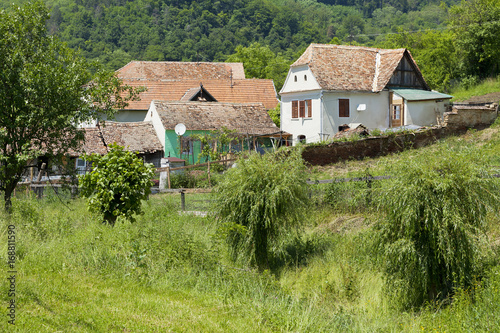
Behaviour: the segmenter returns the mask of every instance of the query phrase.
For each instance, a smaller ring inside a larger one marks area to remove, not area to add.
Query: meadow
[[[485,269],[472,288],[455,291],[453,299],[429,304],[418,309],[403,311],[397,308],[384,289],[384,276],[375,241],[380,215],[377,210],[377,189],[385,185],[380,181],[369,186],[364,182],[313,185],[310,205],[300,235],[282,235],[280,244],[272,249],[271,269],[261,273],[245,264],[233,261],[223,240],[223,233],[212,215],[204,217],[180,213],[179,194],[156,194],[143,204],[145,214],[137,217],[135,224],[120,220],[112,227],[98,223],[98,218],[87,211],[84,200],[49,193],[42,201],[21,193],[13,200],[13,215],[0,214],[0,257],[2,261],[0,292],[4,315],[9,298],[7,231],[9,225],[14,225],[16,232],[15,325],[10,325],[6,314],[0,321],[0,331],[25,332],[357,332],[500,332],[500,220],[497,214],[489,214],[486,236],[491,250],[484,260]],[[480,152],[484,162],[494,173],[500,173],[500,126],[498,122],[492,128],[445,140],[420,150],[409,150],[400,154],[361,161],[348,161],[327,167],[310,167],[304,177],[318,179],[390,174],[393,164],[420,158],[433,158],[452,148],[469,149]],[[207,194],[190,194],[187,199],[188,208],[191,200],[208,200]]]

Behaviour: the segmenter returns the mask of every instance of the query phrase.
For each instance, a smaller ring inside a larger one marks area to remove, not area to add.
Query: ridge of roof
[[[328,90],[338,90],[379,92],[385,88],[392,76],[397,66],[406,53],[408,53],[417,70],[419,70],[410,54],[408,50],[403,48],[395,49],[384,49],[361,46],[340,45],[328,44],[316,44],[312,43],[304,52],[290,67],[295,67],[308,65],[311,71],[322,88]]]

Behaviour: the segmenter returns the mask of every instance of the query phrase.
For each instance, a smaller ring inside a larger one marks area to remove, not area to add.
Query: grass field
[[[273,249],[272,270],[261,273],[230,259],[214,218],[179,214],[180,204],[179,194],[154,195],[144,205],[145,214],[138,217],[135,224],[119,220],[114,228],[97,223],[97,218],[88,212],[82,199],[72,200],[51,195],[40,201],[25,196],[14,199],[14,213],[10,216],[0,214],[0,257],[2,262],[0,290],[4,313],[10,300],[7,259],[7,229],[14,224],[16,232],[15,325],[10,325],[5,314],[0,321],[0,331],[19,332],[500,332],[500,220],[493,214],[489,220],[488,235],[492,247],[486,275],[470,290],[458,290],[450,306],[444,303],[430,304],[419,310],[403,312],[393,307],[392,300],[386,297],[383,288],[384,279],[373,242],[378,217],[374,210],[359,204],[365,202],[354,184],[345,184],[344,195],[336,207],[332,207],[322,195],[312,197],[310,210],[300,238],[284,235],[280,248]],[[345,162],[328,168],[312,168],[306,177],[326,178],[363,175],[368,169],[373,174],[390,174],[391,164],[458,146],[479,150],[484,155],[484,163],[500,173],[500,137],[497,124],[493,128],[444,141],[426,148],[371,160]],[[187,196],[187,206],[191,202],[206,203],[210,198],[208,194]],[[318,188],[319,194],[328,188]]]

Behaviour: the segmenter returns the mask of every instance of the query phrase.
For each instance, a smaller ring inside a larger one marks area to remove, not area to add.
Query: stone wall
[[[470,128],[483,128],[490,125],[495,121],[498,111],[498,105],[495,104],[486,106],[462,105],[454,105],[451,112],[445,113],[443,126],[438,126],[424,129],[409,133],[400,134],[392,133],[388,135],[367,138],[354,141],[333,142],[327,145],[321,146],[306,146],[302,154],[302,156],[306,162],[312,165],[325,165],[347,160],[351,160],[362,159],[366,157],[376,157],[390,154],[400,152],[406,149],[423,147],[434,143],[438,140],[447,136],[463,134]]]
[[[351,160],[362,159],[366,157],[375,157],[403,151],[405,149],[422,147],[433,143],[437,140],[447,135],[449,131],[445,128],[440,127],[436,127],[408,134],[394,134],[385,136],[371,137],[352,142],[347,141],[341,142],[334,142],[328,145],[322,146],[307,146],[302,153],[303,160],[312,165],[325,165],[347,160]]]
[[[444,126],[455,128],[472,128],[491,125],[496,120],[498,113],[498,105],[496,104],[474,105],[472,104],[468,105],[464,104],[460,105],[456,104],[452,106],[452,111],[444,113]]]

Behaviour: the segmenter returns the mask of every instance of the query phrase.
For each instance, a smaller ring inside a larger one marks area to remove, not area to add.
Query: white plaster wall
[[[323,132],[328,133],[332,136],[338,132],[338,127],[343,124],[356,123],[361,123],[369,129],[380,128],[387,128],[389,125],[389,91],[383,91],[379,93],[361,92],[336,92],[324,93],[323,98],[323,108],[324,112],[323,127]],[[339,117],[339,99],[349,99],[349,117]],[[366,110],[362,111],[357,111],[358,105],[366,103]]]
[[[286,94],[282,95],[281,104],[281,129],[293,135],[293,144],[295,145],[298,141],[298,135],[306,135],[306,143],[315,142],[320,141],[319,135],[321,126],[321,108],[320,91],[313,91],[306,93],[300,93]],[[311,98],[312,108],[312,118],[292,118],[292,100],[306,100]]]
[[[157,111],[153,100],[150,105],[150,107],[144,119],[144,121],[151,121],[152,123],[158,138],[160,141],[165,151],[165,129],[163,125],[160,117]]]
[[[287,77],[283,86],[279,94],[285,93],[316,90],[322,89],[321,88],[314,76],[307,65],[303,65],[305,66],[294,67],[289,70]],[[297,81],[294,81],[296,77]]]
[[[443,119],[443,115],[446,110],[446,105],[450,102],[446,101],[437,102],[434,100],[429,100],[427,101],[405,101],[405,125],[410,125],[429,126],[438,124],[438,116],[439,118],[439,123]]]

